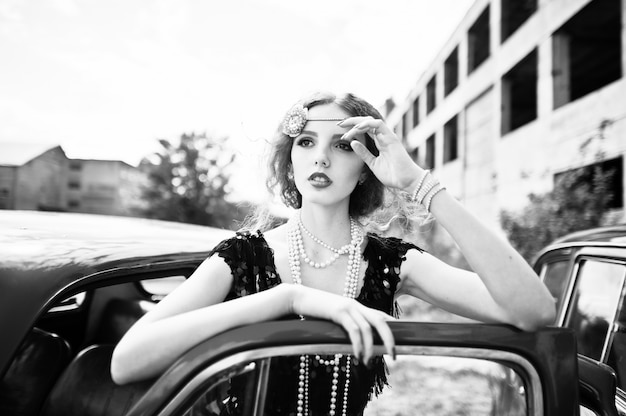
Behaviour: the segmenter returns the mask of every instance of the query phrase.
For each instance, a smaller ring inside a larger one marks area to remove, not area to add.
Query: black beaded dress
[[[261,232],[255,234],[238,232],[237,236],[223,241],[214,248],[210,255],[216,254],[224,259],[232,271],[234,281],[225,301],[255,293],[274,287],[282,282],[276,270],[273,251],[268,245]],[[363,285],[356,299],[365,306],[375,308],[397,317],[398,312],[394,297],[399,280],[400,267],[409,249],[421,250],[414,245],[395,238],[385,238],[368,233],[367,244],[362,256],[367,262]],[[296,416],[298,383],[299,356],[277,358],[272,361],[266,397],[266,409],[272,410],[265,414]],[[373,395],[378,395],[387,383],[387,370],[382,356],[376,356],[369,368],[352,357],[348,403],[348,415],[361,415],[367,403]],[[311,360],[309,384],[309,415],[327,415],[329,411],[330,392],[332,367],[320,364],[315,360]],[[219,415],[239,415],[244,384],[232,379],[228,397],[223,402],[224,406]],[[345,371],[340,371],[339,386],[344,386]],[[341,414],[342,398],[340,393],[337,414]]]

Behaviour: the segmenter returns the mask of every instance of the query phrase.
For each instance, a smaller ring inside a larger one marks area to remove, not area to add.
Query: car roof
[[[122,268],[139,270],[147,265],[176,263],[197,264],[205,258],[213,247],[224,239],[234,235],[232,231],[210,227],[147,219],[88,214],[26,211],[0,211],[0,312],[11,312],[3,309],[9,304],[41,308],[52,296],[85,277]]]
[[[550,244],[553,245],[566,243],[589,242],[600,243],[604,242],[609,243],[622,243],[626,245],[626,224],[618,224],[609,226],[599,227],[571,233],[557,239]]]
[[[30,211],[0,211],[0,268],[14,265],[37,268],[37,264],[49,263],[47,267],[52,267],[60,261],[70,260],[87,265],[100,263],[104,260],[110,260],[159,255],[171,253],[208,251],[214,247],[216,243],[232,235],[232,231],[211,227],[139,218],[89,214]]]

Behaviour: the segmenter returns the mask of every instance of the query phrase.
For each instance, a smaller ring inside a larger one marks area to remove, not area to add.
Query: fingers
[[[387,322],[394,319],[388,315],[378,311],[375,312],[379,312],[378,317],[372,321],[374,327],[378,333],[382,340],[388,354],[395,360],[396,356],[395,347],[395,340],[392,332]]]
[[[340,323],[348,333],[350,339],[352,344],[355,357],[360,358],[366,364],[370,361],[374,354],[374,342],[372,328],[376,330],[383,342],[387,353],[395,360],[395,340],[387,322],[394,319],[388,315],[380,311],[357,304],[350,306],[342,316]]]
[[[348,333],[353,349],[353,353],[356,358],[361,357],[361,353],[363,350],[363,345],[361,333],[361,330],[358,324],[356,323],[351,315],[347,314],[340,321],[340,323]]]
[[[355,153],[371,168],[375,160],[375,156],[360,142],[356,140],[351,140],[350,145]]]
[[[352,128],[342,136],[344,140],[354,140],[356,135],[367,133],[372,137],[378,147],[380,138],[395,137],[393,131],[385,124],[383,120],[373,118],[368,116],[369,117],[350,117],[338,123],[341,127]]]
[[[371,327],[368,321],[357,311],[352,311],[352,317],[359,327],[361,332],[361,338],[363,346],[363,354],[362,358],[364,363],[368,363],[372,356],[373,350],[373,337]]]

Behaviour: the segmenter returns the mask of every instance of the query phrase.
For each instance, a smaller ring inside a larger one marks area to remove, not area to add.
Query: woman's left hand
[[[382,120],[369,117],[350,117],[338,124],[342,127],[351,129],[343,135],[343,139],[350,140],[350,144],[355,153],[363,160],[381,182],[386,186],[404,190],[408,189],[415,180],[423,175],[423,170],[411,158],[397,136]],[[379,156],[374,156],[365,145],[356,139],[358,134],[368,134],[372,137],[379,152]]]

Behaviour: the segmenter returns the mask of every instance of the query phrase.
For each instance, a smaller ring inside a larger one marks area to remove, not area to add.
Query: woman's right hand
[[[395,340],[387,322],[396,319],[379,310],[367,307],[352,299],[316,289],[298,285],[291,285],[293,290],[292,302],[290,308],[292,313],[300,315],[330,320],[342,326],[347,332],[350,338],[355,356],[367,364],[372,357],[374,344],[372,328],[376,330],[381,338],[388,354],[395,360]]]

